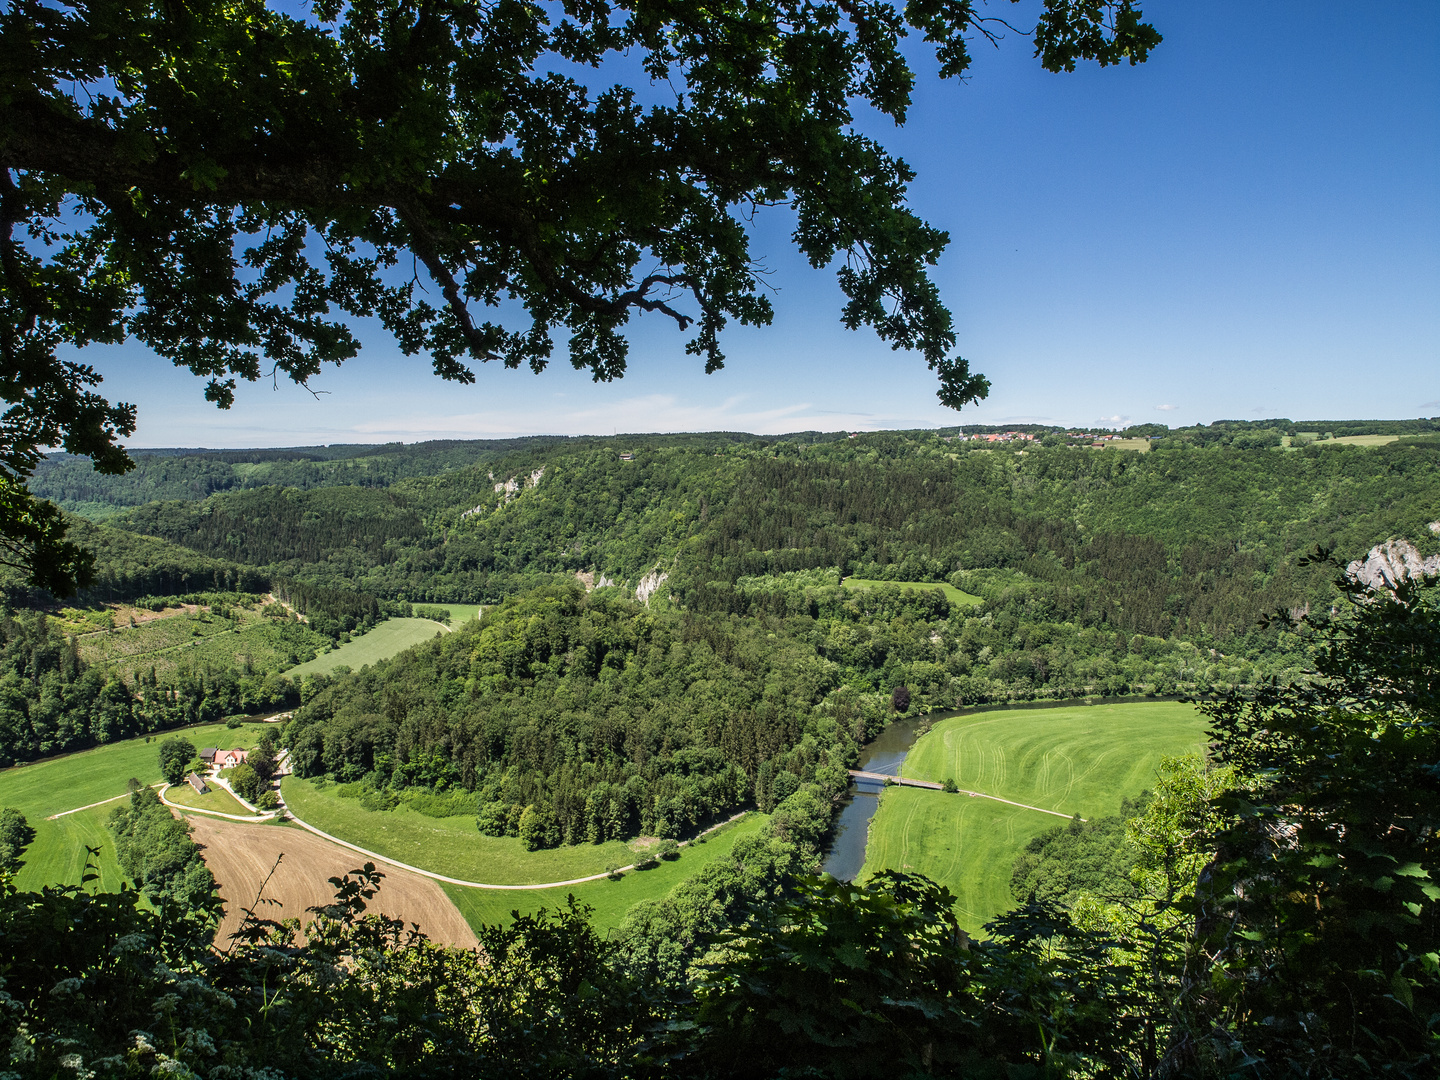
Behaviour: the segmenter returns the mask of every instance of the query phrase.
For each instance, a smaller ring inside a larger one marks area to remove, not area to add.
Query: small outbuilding
[[[208,793],[210,789],[204,780],[196,773],[192,772],[185,778],[190,786],[199,794],[203,795]]]

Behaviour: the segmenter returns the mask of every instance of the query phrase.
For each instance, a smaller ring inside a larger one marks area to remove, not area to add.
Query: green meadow
[[[956,910],[965,929],[977,932],[984,922],[1014,905],[1010,889],[1010,869],[1015,857],[1030,839],[1064,822],[1057,818],[986,799],[896,785],[882,791],[880,806],[871,821],[862,879],[883,868],[924,874],[946,886],[957,898]]]
[[[312,660],[289,669],[284,673],[290,677],[299,677],[309,674],[328,674],[340,665],[356,670],[388,658],[447,630],[443,624],[427,619],[393,618],[382,622],[366,633]],[[446,605],[452,612],[452,622],[457,618],[456,608]]]
[[[919,590],[941,589],[951,603],[963,606],[974,605],[983,602],[981,597],[962,591],[947,583],[902,581],[888,581],[847,577],[841,582],[845,589],[865,589],[888,585],[903,589],[908,588]]]
[[[767,815],[752,813],[744,818],[710,834],[701,841],[682,848],[678,860],[661,862],[654,869],[628,872],[618,881],[602,880],[575,886],[542,890],[506,891],[474,889],[446,884],[441,885],[471,927],[510,923],[514,911],[530,915],[543,908],[555,909],[564,905],[569,894],[593,910],[592,923],[602,934],[621,923],[630,909],[643,900],[661,898],[683,880],[695,874],[711,863],[729,854],[739,839],[757,832],[768,819]]]
[[[424,606],[433,606],[448,610],[451,614],[449,625],[452,629],[457,629],[465,623],[478,618],[486,605],[474,604],[437,603],[432,605],[420,605]]]
[[[84,866],[86,845],[103,849],[98,865],[103,888],[118,887],[120,875],[111,838],[104,824],[115,803],[126,794],[128,779],[135,778],[148,784],[161,780],[158,759],[159,741],[173,734],[182,735],[196,746],[251,747],[258,739],[261,729],[254,724],[231,730],[220,724],[210,724],[128,740],[61,757],[0,770],[0,807],[15,807],[23,813],[38,835],[26,852],[25,864],[17,879],[17,887],[30,890],[48,884],[79,883]],[[94,803],[103,804],[50,821],[50,816]]]
[[[1029,710],[1009,710],[973,714],[940,721],[916,743],[904,762],[901,773],[908,778],[941,782],[950,777],[959,786],[1069,815],[1089,817],[1116,813],[1123,798],[1147,789],[1162,757],[1201,749],[1207,722],[1191,705],[1175,702],[1142,702]]]
[[[386,811],[366,811],[357,799],[339,797],[333,784],[317,788],[313,781],[289,776],[281,784],[286,804],[297,817],[327,833],[391,859],[453,878],[497,884],[525,884],[574,879],[604,872],[609,866],[629,865],[636,856],[630,845],[619,841],[527,852],[518,837],[489,837],[479,832],[474,816],[431,818],[404,806]]]
[[[187,783],[171,787],[165,793],[165,798],[170,802],[186,808],[205,810],[238,816],[251,818],[255,816],[240,803],[236,798],[223,788],[213,785],[208,785],[209,790],[203,795],[197,792]]]
[[[1035,710],[1009,710],[972,714],[941,721],[915,743],[900,771],[907,778],[935,781],[954,779],[959,787],[1064,814],[1091,817],[1117,813],[1122,800],[1149,788],[1162,757],[1201,750],[1207,721],[1191,706],[1172,702],[1141,702]],[[1015,904],[1008,885],[1014,858],[1031,838],[1064,823],[1059,817],[983,798],[923,789],[888,787],[870,824],[863,878],[885,868],[923,873],[947,886],[957,896],[962,925],[974,933],[986,921]]]

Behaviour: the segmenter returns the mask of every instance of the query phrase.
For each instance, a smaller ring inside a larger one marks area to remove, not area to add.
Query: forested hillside
[[[844,772],[867,725],[850,694],[817,708],[840,683],[840,670],[805,643],[754,621],[649,612],[627,600],[584,592],[573,582],[509,601],[477,623],[322,689],[299,710],[287,733],[297,774],[354,782],[380,796],[367,802],[378,807],[403,787],[463,788],[480,794],[480,828],[495,835],[520,835],[532,848],[641,836],[674,837],[753,802],[767,811],[807,783],[818,782],[833,795],[848,783]],[[872,703],[872,719],[877,728],[885,714]]]
[[[1060,445],[976,444],[930,432],[772,439],[722,435],[436,444],[358,455],[353,448],[253,452],[227,469],[311,470],[305,482],[143,504],[99,526],[74,518],[75,537],[97,553],[97,582],[82,600],[106,602],[202,591],[272,592],[309,620],[308,631],[339,642],[414,603],[500,602],[537,588],[574,586],[577,573],[630,597],[643,580],[647,618],[683,611],[695,626],[747,625],[746,634],[775,633],[825,666],[830,688],[885,698],[902,686],[922,709],[1017,699],[1136,694],[1211,693],[1296,675],[1303,664],[1300,637],[1264,616],[1326,608],[1332,571],[1300,560],[1318,544],[1353,558],[1392,536],[1406,537],[1427,553],[1440,547],[1430,523],[1440,518],[1440,442],[1421,440],[1378,446],[1239,447],[1248,427],[1213,425],[1230,446],[1161,439],[1174,447],[1143,454]],[[109,721],[85,719],[65,737],[50,719],[9,747],[12,757],[108,737]],[[208,657],[172,690],[206,716],[231,704],[212,689],[226,681]],[[953,585],[981,602],[952,606],[937,592],[842,585],[851,580]],[[219,467],[205,456],[158,456],[155,468]],[[375,472],[385,483],[356,481],[375,462],[428,475]],[[565,799],[547,788],[558,820],[570,821]],[[665,694],[642,679],[633,689],[645,701]],[[12,588],[11,606],[46,600]],[[553,769],[527,760],[528,775],[551,777]],[[413,689],[418,701],[434,697],[422,678]],[[492,760],[516,763],[508,741]],[[126,732],[171,722],[157,716]],[[360,707],[334,701],[337,716]],[[323,475],[348,482],[315,487]],[[466,785],[491,782],[466,772]]]
[[[1393,535],[1428,544],[1440,501],[1440,443],[1413,442],[1377,447],[1311,447],[1297,451],[1184,448],[1140,454],[1079,448],[975,449],[934,435],[894,433],[839,440],[636,446],[629,461],[615,447],[528,449],[489,464],[398,482],[386,488],[259,489],[196,501],[149,504],[114,520],[119,525],[263,571],[410,601],[494,602],[529,585],[588,569],[632,587],[652,569],[668,575],[662,595],[696,610],[742,610],[731,594],[742,580],[813,569],[899,581],[965,581],[995,603],[1031,616],[1136,634],[1226,641],[1245,636],[1265,612],[1324,602],[1325,573],[1295,567],[1296,557],[1320,543],[1354,555]]]

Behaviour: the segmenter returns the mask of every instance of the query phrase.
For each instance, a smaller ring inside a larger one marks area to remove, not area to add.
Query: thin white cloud
[[[361,422],[351,429],[354,436],[373,440],[506,437],[536,434],[584,435],[618,432],[676,432],[722,430],[775,434],[812,428],[827,430],[874,430],[895,426],[898,418],[857,411],[838,411],[803,402],[757,408],[741,394],[711,404],[686,401],[673,394],[652,394],[565,410],[550,411],[541,430],[531,416],[498,410],[436,416],[419,414],[382,421]]]
[[[1113,416],[1103,417],[1098,418],[1098,423],[1102,425],[1114,426],[1118,426],[1127,422],[1131,419],[1128,415],[1111,415]]]
[[[1161,411],[1175,411],[1180,407],[1174,404],[1161,404],[1155,406],[1155,409]]]
[[[1425,408],[1440,407],[1440,400],[1433,400],[1422,404],[1420,407]]]

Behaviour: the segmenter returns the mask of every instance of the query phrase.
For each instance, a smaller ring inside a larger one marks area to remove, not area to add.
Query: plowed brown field
[[[225,904],[225,915],[215,939],[222,948],[241,922],[241,909],[252,903],[261,884],[281,853],[284,857],[265,889],[265,897],[279,901],[279,905],[263,904],[256,914],[269,919],[293,918],[308,921],[307,908],[331,902],[335,891],[327,879],[342,876],[364,862],[364,858],[299,829],[226,821],[195,814],[188,817],[194,840],[203,847],[202,855],[216,879]],[[368,910],[415,924],[435,943],[474,948],[477,938],[436,881],[377,861],[377,866],[386,875],[376,896],[369,903]]]

